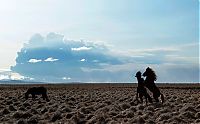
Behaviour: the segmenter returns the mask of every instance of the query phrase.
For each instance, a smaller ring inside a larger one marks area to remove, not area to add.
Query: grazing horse
[[[29,88],[25,94],[25,99],[28,99],[29,95],[30,94],[31,94],[33,99],[35,99],[35,95],[42,95],[42,97],[45,101],[46,98],[46,101],[49,101],[47,94],[47,89],[44,87],[31,87],[33,88]]]
[[[137,72],[135,77],[137,78],[138,84],[136,98],[137,102],[138,100],[138,94],[139,96],[139,97],[142,103],[143,103],[143,96],[144,96],[146,100],[146,105],[148,101],[151,103],[152,103],[152,99],[148,93],[147,92],[146,88],[144,86],[144,80],[141,76],[142,73],[139,71]]]
[[[152,69],[148,67],[147,69],[146,67],[146,70],[143,74],[143,76],[147,77],[146,78],[144,82],[145,86],[153,93],[153,96],[156,102],[159,102],[158,96],[159,98],[161,95],[162,104],[164,101],[164,96],[160,91],[158,87],[156,86],[154,81],[158,80],[157,79],[157,77],[155,73]]]

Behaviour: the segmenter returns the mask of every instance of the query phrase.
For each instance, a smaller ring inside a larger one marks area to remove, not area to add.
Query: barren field
[[[192,85],[184,84],[162,84],[158,85],[161,91],[165,96],[165,100],[164,104],[158,103],[154,103],[146,105],[145,102],[142,104],[135,101],[136,89],[136,85],[132,84],[70,84],[66,85],[62,84],[58,85],[54,85],[0,85],[0,123],[13,123],[26,124],[37,123],[41,124],[50,123],[83,124],[95,124],[93,123],[102,124],[125,124],[140,123],[155,124],[170,123],[174,124],[195,123],[200,123],[200,88],[199,84],[190,84]],[[43,86],[47,88],[50,101],[48,102],[44,101],[39,94],[34,101],[31,97],[27,100],[25,100],[24,95],[28,88],[32,87],[35,86]]]

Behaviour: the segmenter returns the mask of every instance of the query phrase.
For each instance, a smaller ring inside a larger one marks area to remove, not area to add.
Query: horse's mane
[[[152,78],[155,82],[157,79],[157,75],[156,75],[154,70],[150,68],[146,68],[149,69],[149,76],[152,77]]]

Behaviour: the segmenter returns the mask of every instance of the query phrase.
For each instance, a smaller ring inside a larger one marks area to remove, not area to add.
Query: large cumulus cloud
[[[150,66],[155,70],[158,76],[158,82],[199,82],[199,59],[198,50],[199,44],[196,43],[170,47],[158,48],[145,49],[127,50],[122,51],[114,48],[111,49],[106,45],[94,42],[78,41],[64,39],[64,36],[59,34],[53,33],[49,33],[45,38],[39,34],[35,34],[23,47],[18,53],[16,60],[16,65],[12,66],[11,69],[14,73],[17,73],[22,76],[35,81],[56,82],[124,82],[136,82],[134,75],[137,71],[144,71],[146,67]],[[189,52],[192,52],[192,54],[185,54]]]
[[[55,82],[70,79],[70,81],[102,81],[102,77],[98,77],[94,76],[91,80],[91,75],[94,75],[93,72],[84,71],[84,68],[91,69],[102,69],[106,65],[118,65],[124,63],[117,58],[118,57],[113,56],[105,45],[92,42],[66,40],[64,40],[64,36],[59,34],[54,33],[50,33],[45,37],[41,36],[40,34],[36,34],[30,39],[28,43],[24,44],[24,45],[20,52],[19,51],[16,60],[16,65],[10,68],[11,70],[25,76],[32,78],[36,80],[45,81],[51,81]],[[104,77],[106,79],[114,77],[107,71],[108,75]],[[106,72],[98,71],[98,75],[102,75]]]

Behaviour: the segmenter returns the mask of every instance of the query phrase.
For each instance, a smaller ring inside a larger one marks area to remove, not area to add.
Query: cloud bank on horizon
[[[145,68],[149,66],[153,68],[157,72],[158,78],[158,82],[174,82],[199,82],[199,71],[198,56],[188,56],[184,54],[186,51],[190,50],[196,53],[197,52],[192,50],[198,50],[198,43],[185,44],[174,47],[157,48],[145,49],[127,50],[123,51],[110,47],[105,44],[93,42],[83,41],[84,40],[77,41],[64,39],[63,35],[54,33],[50,33],[45,37],[39,34],[32,36],[28,43],[24,44],[20,51],[18,53],[16,60],[16,65],[12,66],[11,69],[14,72],[24,77],[20,79],[28,79],[36,81],[51,82],[130,82],[135,81],[134,75],[136,71],[144,71]]]

